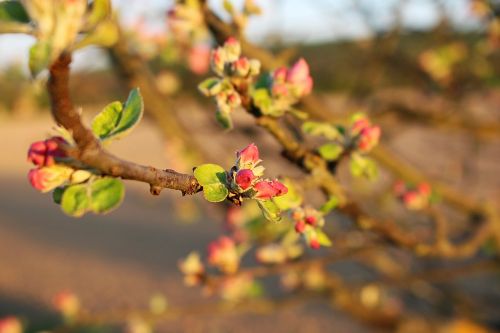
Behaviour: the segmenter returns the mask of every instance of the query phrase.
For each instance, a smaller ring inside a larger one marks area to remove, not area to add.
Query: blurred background
[[[357,111],[364,111],[383,128],[383,140],[401,158],[431,177],[452,185],[474,197],[498,204],[500,199],[500,1],[489,1],[493,11],[486,13],[469,0],[273,0],[256,2],[264,13],[249,20],[246,34],[251,42],[268,49],[289,64],[302,56],[310,63],[315,92],[335,118]],[[90,311],[146,308],[154,295],[163,295],[171,305],[215,304],[216,299],[203,296],[199,289],[185,288],[176,263],[192,250],[205,251],[206,245],[220,234],[226,213],[196,197],[182,199],[178,193],[165,192],[154,198],[146,185],[128,182],[125,203],[117,210],[105,216],[66,217],[47,195],[41,195],[29,186],[26,175],[31,166],[25,160],[29,144],[49,134],[53,126],[43,77],[35,81],[29,77],[27,52],[35,40],[29,36],[0,35],[0,140],[3,144],[0,170],[0,317],[13,314],[28,319],[33,332],[58,318],[52,307],[53,296],[62,290],[74,291]],[[300,172],[278,157],[279,146],[243,112],[235,113],[235,130],[227,134],[218,127],[213,116],[214,104],[200,95],[195,86],[209,74],[207,50],[213,42],[205,36],[188,48],[173,40],[166,13],[174,2],[163,0],[114,0],[123,32],[121,43],[112,49],[87,48],[75,53],[71,83],[73,98],[87,122],[110,101],[125,100],[129,86],[138,82],[145,93],[147,117],[129,137],[109,147],[116,155],[143,164],[189,172],[197,159],[231,166],[235,152],[252,141],[260,145],[268,174],[300,176]],[[226,311],[215,315],[200,309],[158,325],[158,332],[382,332],[394,330],[369,326],[317,300],[309,300],[264,313]],[[441,285],[423,286],[415,292],[437,301],[430,305],[408,296],[408,311],[445,321],[442,332],[486,332],[500,329],[500,286],[497,274],[480,274]],[[353,181],[341,167],[341,179],[359,199],[370,198],[366,205],[374,214],[383,215],[385,198],[380,191],[390,180],[384,172],[378,182]],[[371,273],[362,267],[348,262],[333,268],[361,281]],[[430,332],[424,321],[417,320],[398,330],[402,332]],[[210,0],[209,5],[224,19],[228,19],[220,0]],[[476,326],[451,319],[466,313],[482,324]],[[454,227],[465,226],[470,217],[451,214]],[[271,294],[281,292],[278,282],[270,279],[268,287]],[[134,59],[141,63],[134,74],[126,70]],[[429,260],[421,265],[431,267],[442,265],[438,260]],[[452,303],[462,304],[457,310]],[[243,1],[234,1],[236,8]]]

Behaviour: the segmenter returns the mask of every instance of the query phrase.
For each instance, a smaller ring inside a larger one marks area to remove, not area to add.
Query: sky
[[[334,40],[370,37],[373,28],[382,29],[391,25],[394,19],[394,11],[400,0],[255,0],[263,9],[264,14],[251,19],[247,31],[248,38],[256,43],[268,42],[277,39],[292,42],[314,43]],[[165,11],[172,6],[173,0],[112,0],[125,24],[131,24],[142,16],[155,28],[164,27]],[[426,29],[436,24],[439,18],[435,0],[406,0],[401,12],[404,26],[414,29]],[[23,68],[27,68],[27,51],[34,41],[33,37],[20,35],[0,35],[0,68],[13,63],[20,63]],[[472,27],[475,23],[468,11],[467,0],[436,0],[444,5],[452,22],[460,28]],[[99,49],[91,47],[75,53],[74,65],[75,69],[98,69],[106,65],[105,57]],[[209,4],[223,17],[222,0],[209,0]],[[368,22],[356,9],[356,4],[367,12]],[[232,0],[237,7],[244,0]]]

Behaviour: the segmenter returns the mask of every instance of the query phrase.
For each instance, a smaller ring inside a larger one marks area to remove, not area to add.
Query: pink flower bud
[[[223,236],[209,244],[208,249],[208,262],[212,265],[218,268],[223,272],[231,274],[236,272],[238,268],[239,264],[239,256],[234,241],[230,238],[226,236]]]
[[[188,56],[188,65],[190,70],[194,73],[199,75],[207,72],[210,64],[210,48],[201,44],[190,49]]]
[[[253,181],[256,177],[250,169],[240,169],[236,175],[235,180],[237,185],[243,190],[245,190],[251,187]]]
[[[242,150],[236,153],[239,160],[239,164],[242,165],[249,165],[253,167],[255,165],[260,161],[259,158],[259,151],[257,146],[253,143],[252,143]]]
[[[241,51],[241,46],[239,42],[236,38],[233,37],[229,37],[224,44],[224,50],[226,51],[227,61],[231,62],[235,61],[240,57]]]
[[[28,161],[32,162],[34,165],[41,166],[50,166],[55,164],[55,158],[61,157],[65,157],[65,153],[61,146],[66,143],[63,138],[59,137],[53,137],[43,141],[38,141],[33,143],[30,147],[28,151]]]
[[[73,169],[63,166],[54,165],[50,167],[46,167],[31,169],[28,174],[29,181],[34,188],[42,192],[47,192],[61,185],[69,179],[73,171]]]
[[[312,89],[313,83],[312,79],[310,75],[309,66],[305,60],[301,58],[293,65],[287,73],[286,81],[294,85],[297,90],[299,97],[304,96],[310,93]]]
[[[309,246],[313,249],[319,249],[321,245],[320,244],[317,238],[311,238],[309,244]]]
[[[242,77],[246,77],[248,74],[250,70],[250,63],[247,57],[240,57],[235,63],[235,70],[238,76]]]
[[[422,197],[417,192],[413,191],[408,191],[410,192],[407,192],[403,195],[402,200],[407,209],[414,210],[418,210],[424,207],[425,204]]]
[[[236,92],[229,92],[227,96],[227,103],[232,109],[237,107],[241,105],[241,99],[238,93]]]
[[[276,180],[272,181],[264,180],[259,182],[254,185],[254,190],[256,190],[255,198],[262,200],[268,200],[276,196],[279,196],[287,193],[288,191],[287,187],[278,181]]]
[[[226,61],[224,53],[224,50],[220,48],[216,48],[218,49],[213,50],[211,54],[211,62],[212,68],[214,72],[220,75],[222,75],[224,71],[225,63]]]
[[[53,302],[55,308],[62,314],[66,317],[72,317],[76,315],[80,309],[80,302],[77,296],[73,293],[69,291],[62,291],[55,296]]]
[[[280,67],[273,72],[273,82],[278,83],[283,83],[286,81],[287,73],[287,69],[284,67]]]
[[[368,119],[367,119],[363,117],[363,118],[358,119],[353,123],[351,127],[351,131],[352,135],[356,135],[360,134],[362,130],[363,130],[371,125]]]
[[[274,97],[287,97],[289,94],[289,90],[286,84],[282,83],[273,83],[272,89],[272,93]]]
[[[295,230],[296,232],[301,234],[302,233],[305,231],[306,225],[304,221],[300,220],[295,223]]]
[[[362,130],[361,130],[359,139],[358,144],[358,148],[362,151],[367,152],[374,148],[378,143],[380,138],[381,132],[381,131],[380,127],[376,126],[371,126],[373,127],[367,127]]]
[[[1,318],[0,319],[0,333],[22,333],[22,327],[21,323],[19,319],[13,316],[9,316]]]

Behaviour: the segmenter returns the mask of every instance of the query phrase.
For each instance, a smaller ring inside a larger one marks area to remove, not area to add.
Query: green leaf
[[[102,112],[95,117],[92,123],[92,129],[95,135],[102,140],[118,139],[130,133],[130,132],[138,123],[142,117],[144,107],[142,97],[137,87],[131,91],[123,108],[119,102],[114,102],[106,106]]]
[[[308,118],[309,116],[309,114],[307,112],[303,111],[293,108],[289,110],[290,113],[298,119],[300,120],[304,120]]]
[[[343,148],[340,144],[332,143],[328,143],[321,146],[320,146],[318,150],[320,155],[327,161],[334,161],[338,159],[342,153],[343,152]]]
[[[14,22],[29,23],[30,19],[23,5],[18,1],[4,1],[0,3],[0,21],[7,21]]]
[[[234,12],[234,8],[232,2],[228,0],[224,0],[223,5],[224,8],[229,14],[233,14]]]
[[[261,88],[253,91],[251,95],[254,105],[258,107],[263,114],[268,114],[271,112],[272,106],[272,99],[270,95],[269,96],[269,91],[265,88]]]
[[[223,167],[216,164],[203,164],[199,166],[194,170],[194,175],[197,180],[202,186],[222,183],[223,185],[225,182],[226,172]]]
[[[328,247],[332,245],[332,243],[330,239],[327,235],[326,233],[319,229],[316,229],[317,239],[320,245],[323,246]]]
[[[92,211],[96,213],[107,213],[119,206],[123,199],[125,193],[125,189],[122,181],[116,178],[108,177],[104,177],[106,178],[101,178],[95,181],[90,184],[91,206]]]
[[[277,222],[281,221],[281,212],[279,208],[272,200],[268,200],[264,201],[258,200],[258,204],[263,214],[266,219],[272,222]]]
[[[92,130],[95,135],[100,139],[104,139],[109,136],[113,132],[116,127],[116,124],[119,122],[123,108],[122,103],[117,101],[108,104],[93,120],[92,125]]]
[[[339,201],[338,197],[334,196],[331,196],[328,201],[321,206],[320,211],[325,215],[329,213],[338,206],[339,202]]]
[[[217,94],[222,91],[223,85],[222,81],[219,79],[215,77],[211,77],[211,78],[206,79],[198,85],[198,88],[201,93],[207,97],[216,95]]]
[[[64,192],[66,189],[66,187],[56,187],[52,193],[52,195],[54,203],[59,204],[61,204],[62,196]]]
[[[233,125],[231,116],[228,112],[217,109],[216,112],[216,119],[217,121],[223,128],[228,130],[233,128]]]
[[[197,167],[194,171],[194,175],[197,180],[203,187],[204,196],[208,202],[219,202],[224,201],[228,194],[228,190],[225,184],[226,173],[224,169],[220,166],[215,164],[204,164]]]
[[[350,170],[351,174],[355,177],[364,177],[370,180],[375,180],[378,176],[378,169],[377,165],[375,161],[369,158],[358,155],[353,154],[351,157],[350,166]]]
[[[285,211],[299,206],[302,204],[303,199],[301,194],[298,190],[294,183],[289,179],[285,179],[281,182],[288,188],[288,192],[284,195],[277,197],[273,198],[274,203],[276,204],[281,211]]]
[[[79,49],[89,45],[96,45],[104,47],[109,47],[115,44],[119,37],[119,32],[117,24],[111,20],[106,20],[97,25],[97,26],[84,36],[80,41],[75,44],[74,49]]]
[[[302,124],[302,130],[306,133],[315,136],[322,136],[330,140],[341,138],[341,134],[336,127],[331,125],[331,124],[319,122],[309,121]]]
[[[227,188],[224,184],[220,183],[217,184],[203,185],[203,191],[205,199],[210,202],[220,202],[225,200],[228,194],[229,193]]]
[[[86,185],[73,185],[66,188],[61,198],[61,208],[65,213],[74,217],[80,217],[86,212],[90,205],[90,198],[88,194],[88,190]]]
[[[51,47],[49,42],[40,40],[33,45],[30,49],[29,54],[29,67],[33,77],[35,77],[43,70],[48,67],[51,59]]]
[[[92,8],[89,15],[87,19],[88,25],[91,27],[93,27],[111,15],[111,4],[110,0],[94,0],[92,4]]]

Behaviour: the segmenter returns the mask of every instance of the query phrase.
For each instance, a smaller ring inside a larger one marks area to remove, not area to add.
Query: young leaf
[[[217,94],[222,90],[223,86],[223,85],[221,80],[215,77],[211,77],[211,78],[206,79],[198,85],[198,88],[201,93],[207,97],[216,95]]]
[[[258,204],[263,214],[266,219],[272,222],[279,222],[281,219],[281,212],[277,205],[271,200],[262,201],[258,200]]]
[[[325,215],[329,213],[338,206],[339,202],[339,201],[338,197],[334,196],[331,196],[328,201],[321,206],[320,211]]]
[[[330,140],[338,139],[341,135],[337,128],[327,123],[318,122],[310,121],[306,121],[302,126],[302,130],[306,133],[315,136],[322,136]]]
[[[375,161],[369,158],[358,155],[352,155],[350,163],[350,170],[351,174],[355,177],[361,177],[363,176],[370,180],[375,180],[378,175],[378,169],[377,165]]]
[[[267,89],[265,88],[261,88],[253,91],[251,95],[253,102],[260,110],[263,114],[269,114],[270,111],[271,113],[272,100]]]
[[[111,4],[110,0],[94,0],[92,4],[92,8],[90,13],[87,19],[88,25],[89,27],[93,27],[111,15]]]
[[[203,191],[205,199],[210,202],[220,202],[225,200],[228,194],[228,190],[225,185],[221,183],[216,183],[218,184],[212,184],[203,186]]]
[[[105,109],[95,117],[92,123],[92,129],[95,135],[102,140],[118,139],[128,134],[138,123],[142,117],[144,107],[142,97],[138,88],[134,88],[130,93],[126,102],[122,108],[120,102],[114,102],[105,107]]]
[[[109,47],[115,44],[119,37],[119,32],[117,24],[111,20],[107,20],[100,23],[93,29],[82,38],[74,47],[74,49],[79,49],[89,45],[96,45],[105,47]]]
[[[91,208],[93,212],[98,213],[107,213],[117,207],[122,202],[125,193],[125,189],[122,181],[116,178],[109,177],[105,177],[97,180],[91,183],[90,187],[91,203]]]
[[[333,143],[327,143],[321,146],[320,146],[318,150],[320,155],[327,161],[334,161],[338,159],[339,158],[343,151],[343,147],[339,144]]]
[[[204,164],[197,167],[194,171],[194,175],[197,180],[203,187],[204,196],[208,202],[219,202],[225,200],[228,194],[228,190],[225,184],[225,180],[226,174],[225,170],[221,166],[214,164]]]
[[[59,204],[61,204],[62,196],[64,192],[66,189],[66,187],[56,187],[52,193],[52,195],[54,203]]]
[[[323,246],[328,247],[332,245],[332,243],[330,239],[327,235],[326,233],[319,229],[317,229],[316,232],[317,238],[320,245]]]
[[[6,1],[0,2],[0,21],[4,21],[24,23],[29,23],[30,19],[25,9],[22,4],[18,1],[10,1]]]
[[[29,67],[33,77],[35,77],[43,70],[48,67],[51,57],[51,47],[48,41],[38,41],[30,48],[29,55]]]
[[[228,130],[233,128],[232,118],[231,117],[229,113],[225,111],[220,111],[222,110],[218,109],[216,111],[216,119],[217,121],[223,128]]]
[[[90,197],[88,196],[87,185],[73,185],[66,188],[63,193],[61,199],[61,208],[65,213],[74,217],[79,217],[83,215],[88,209],[90,205]]]

